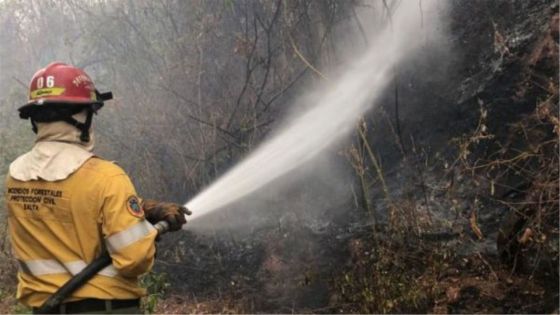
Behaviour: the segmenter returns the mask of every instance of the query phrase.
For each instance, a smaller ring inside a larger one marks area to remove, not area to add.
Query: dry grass
[[[362,193],[362,202],[356,202],[372,216],[376,216],[371,199],[377,187],[384,199],[388,216],[386,228],[378,219],[373,221],[377,228],[351,240],[348,245],[350,258],[338,277],[333,280],[334,293],[329,311],[349,313],[456,312],[549,312],[558,308],[559,216],[559,163],[560,133],[558,81],[548,80],[533,112],[522,116],[506,128],[507,134],[495,135],[489,117],[485,104],[479,100],[480,116],[477,125],[471,133],[452,140],[457,148],[456,159],[450,165],[446,162],[444,174],[431,184],[424,197],[403,191],[390,191],[365,132],[366,128],[364,123],[358,129],[359,141],[347,151],[347,156],[355,171]],[[456,209],[456,219],[447,221],[430,216],[428,200],[445,208]],[[507,211],[498,231],[480,226],[481,217],[493,216],[493,220],[498,220],[500,211]],[[475,248],[485,241],[497,242],[498,254],[485,253],[475,250],[459,255],[462,249]],[[413,187],[427,187],[424,176],[417,176],[414,183],[406,184]],[[423,167],[422,172],[430,172],[431,166],[403,162],[404,167]],[[425,236],[436,234],[436,242],[424,241]],[[403,159],[409,162],[416,156]]]

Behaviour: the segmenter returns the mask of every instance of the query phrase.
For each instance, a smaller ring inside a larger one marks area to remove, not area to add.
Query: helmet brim
[[[65,100],[45,99],[39,100],[35,100],[24,105],[18,108],[18,110],[22,119],[27,119],[31,117],[36,110],[51,108],[64,107],[74,107],[78,108],[82,107],[85,108],[89,106],[94,107],[94,112],[103,107],[104,103],[103,101],[94,101],[81,99],[71,100],[67,97]]]

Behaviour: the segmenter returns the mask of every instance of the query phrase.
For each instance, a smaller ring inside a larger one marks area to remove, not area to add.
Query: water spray
[[[408,1],[401,4],[391,18],[390,27],[386,27],[374,40],[368,50],[363,55],[347,65],[344,72],[335,79],[327,82],[319,89],[322,95],[314,105],[280,128],[276,134],[262,144],[253,152],[187,203],[186,207],[194,212],[189,221],[194,220],[247,196],[284,175],[296,169],[314,158],[323,151],[348,135],[353,130],[358,118],[367,111],[383,93],[385,89],[392,79],[395,66],[407,57],[417,52],[424,42],[419,35],[427,12],[434,9],[435,1],[423,1],[423,12],[419,11],[417,4]],[[430,22],[438,22],[433,17]]]

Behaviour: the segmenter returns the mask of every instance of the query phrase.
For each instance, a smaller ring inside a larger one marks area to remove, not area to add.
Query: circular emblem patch
[[[144,212],[137,197],[135,196],[130,196],[127,201],[127,208],[130,213],[134,216],[136,217],[143,218],[144,216]]]

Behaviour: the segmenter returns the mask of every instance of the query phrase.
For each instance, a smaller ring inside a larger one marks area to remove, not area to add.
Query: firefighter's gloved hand
[[[182,225],[187,223],[185,216],[193,214],[187,208],[181,205],[173,203],[167,202],[161,202],[149,199],[145,199],[142,204],[145,214],[146,219],[151,223],[154,224],[161,221],[165,221],[170,225],[169,231],[176,231],[181,229]]]

